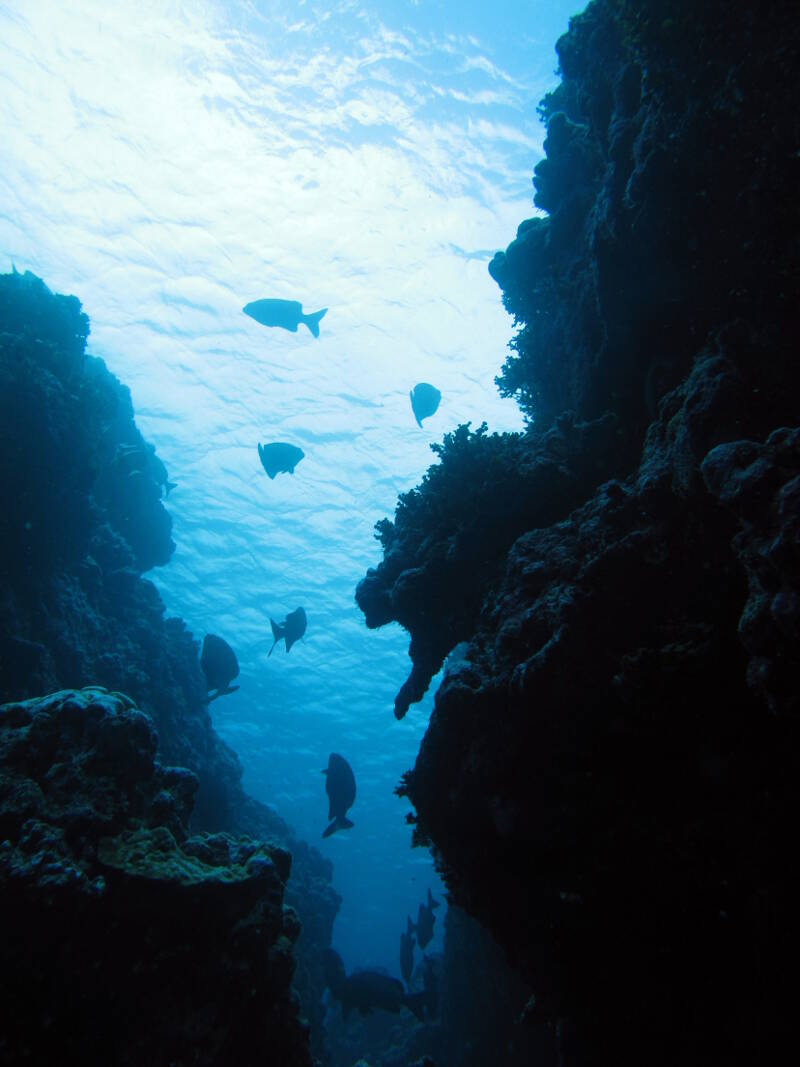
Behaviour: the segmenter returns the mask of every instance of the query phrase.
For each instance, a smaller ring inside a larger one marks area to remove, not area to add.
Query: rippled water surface
[[[353,599],[356,582],[380,557],[372,529],[434,459],[427,446],[466,419],[500,430],[522,425],[516,405],[500,399],[493,384],[512,330],[486,263],[532,212],[530,177],[544,138],[534,105],[555,80],[554,44],[577,5],[562,2],[198,3],[13,0],[0,3],[0,267],[34,270],[55,291],[78,294],[92,320],[90,346],[131,389],[139,427],[154,442],[177,486],[168,499],[177,549],[171,564],[152,575],[172,613],[184,617],[197,636],[219,632],[235,647],[241,664],[240,691],[210,705],[215,726],[240,755],[249,792],[272,805],[336,864],[334,883],[344,899],[333,937],[348,966],[378,963],[397,973],[399,934],[429,887],[443,894],[428,853],[409,849],[408,805],[393,796],[393,786],[413,761],[432,706],[430,695],[397,724],[392,701],[409,668],[406,634],[397,627],[368,632]],[[359,783],[352,831],[321,840],[327,814],[321,770],[332,750],[349,758]],[[241,313],[242,304],[264,296],[301,300],[306,311],[329,307],[319,336],[265,329]],[[289,440],[307,453],[294,475],[268,480],[259,464],[256,443]],[[308,610],[308,635],[286,656],[281,645],[270,659],[269,615],[279,619],[300,604]],[[408,391],[419,380],[434,382],[444,394],[440,409],[420,431],[411,414]]]

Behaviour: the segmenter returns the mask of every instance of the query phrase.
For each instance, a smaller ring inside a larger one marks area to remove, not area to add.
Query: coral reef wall
[[[361,582],[356,596],[371,627],[397,619],[411,632],[412,673],[397,695],[396,714],[404,714],[457,643],[468,642],[449,663],[417,761],[399,788],[415,806],[417,840],[432,843],[453,900],[490,930],[534,990],[529,1024],[557,1035],[561,1064],[765,1062],[790,1030],[792,992],[781,980],[800,946],[791,851],[800,778],[797,664],[800,660],[800,375],[793,330],[800,289],[797,249],[800,122],[793,94],[800,57],[798,21],[788,5],[595,0],[557,44],[562,82],[540,105],[547,124],[546,157],[535,169],[535,204],[548,213],[522,222],[514,242],[489,265],[518,328],[497,384],[517,398],[529,422],[525,435],[490,435],[462,428],[437,447],[439,462],[378,529],[385,559]]]
[[[0,489],[5,504],[0,511],[0,702],[35,697],[61,689],[97,685],[127,694],[156,726],[160,761],[192,770],[198,783],[191,821],[194,830],[227,831],[278,842],[293,853],[293,868],[287,896],[303,921],[295,980],[317,1044],[321,1038],[322,950],[328,945],[339,899],[330,886],[332,867],[316,850],[297,840],[282,818],[243,793],[239,760],[214,732],[206,702],[206,685],[199,664],[199,645],[180,618],[165,618],[164,606],[153,584],[141,576],[145,570],[167,563],[172,553],[171,522],[163,501],[170,487],[165,467],[135,426],[130,395],[99,359],[84,354],[90,324],[76,297],[55,295],[33,273],[0,275]]]
[[[90,687],[0,706],[0,825],[3,839],[0,860],[3,1026],[0,1035],[0,1063],[205,1064],[276,1062],[312,1067],[307,1036],[288,988],[294,967],[292,945],[300,931],[296,913],[281,904],[292,858],[283,848],[221,833],[188,835],[185,825],[198,781],[187,769],[163,767],[153,759],[158,741],[151,720],[124,695]]]

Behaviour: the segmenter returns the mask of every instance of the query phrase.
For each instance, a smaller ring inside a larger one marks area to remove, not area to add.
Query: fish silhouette
[[[351,1011],[357,1010],[363,1017],[377,1009],[395,1013],[406,1007],[422,1018],[415,1000],[406,994],[402,983],[397,979],[374,969],[360,969],[347,976],[341,957],[334,949],[326,949],[323,958],[323,965],[326,983],[333,997],[341,1002],[343,1018],[348,1018]]]
[[[274,620],[270,619],[274,642],[267,656],[270,656],[279,640],[284,639],[287,653],[289,652],[293,644],[303,636],[307,627],[307,617],[305,611],[301,606],[288,614],[282,624],[278,624]]]
[[[304,458],[305,454],[302,449],[289,443],[279,442],[272,442],[264,445],[258,444],[258,453],[262,466],[272,481],[279,472],[293,474],[295,466]]]
[[[212,634],[207,634],[204,638],[201,655],[200,665],[205,675],[208,690],[217,689],[216,693],[208,698],[209,703],[218,697],[237,691],[239,686],[231,686],[230,682],[239,675],[239,666],[235,653],[229,644],[219,636]]]
[[[430,889],[428,889],[428,895],[427,904],[420,904],[418,910],[418,917],[416,925],[413,928],[416,932],[419,948],[424,949],[429,944],[433,937],[433,930],[435,919],[433,912],[435,908],[439,908],[439,902],[433,898]]]
[[[322,771],[326,778],[326,790],[329,800],[329,812],[328,819],[332,820],[321,835],[326,838],[338,830],[353,828],[353,824],[346,816],[346,812],[353,804],[356,794],[356,785],[353,772],[348,762],[338,754],[332,753],[329,757],[328,767]]]
[[[422,429],[422,419],[429,417],[435,413],[441,401],[441,392],[431,384],[424,382],[420,382],[409,392],[412,410],[418,424]]]
[[[297,332],[299,323],[305,324],[314,337],[319,337],[319,323],[329,309],[325,308],[313,313],[304,314],[301,302],[270,298],[250,302],[243,307],[243,312],[261,324],[268,327],[279,327],[291,332]]]

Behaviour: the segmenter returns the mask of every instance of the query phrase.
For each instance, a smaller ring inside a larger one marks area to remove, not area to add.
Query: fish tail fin
[[[271,655],[278,641],[284,637],[284,633],[285,627],[271,619],[270,620],[274,641],[269,653],[268,652],[268,657]]]
[[[207,698],[207,703],[209,704],[218,698],[222,696],[231,694],[239,690],[240,686],[236,685],[231,686],[230,685],[216,689],[215,693]]]
[[[315,338],[319,338],[320,330],[319,325],[320,321],[325,315],[328,309],[324,308],[317,312],[303,315],[302,320],[307,326],[310,331]]]
[[[322,834],[322,838],[327,838],[337,831],[352,828],[355,824],[344,816],[336,817],[326,828]]]

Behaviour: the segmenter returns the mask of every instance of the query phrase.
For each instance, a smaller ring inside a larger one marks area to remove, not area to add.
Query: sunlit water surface
[[[14,0],[0,5],[0,269],[34,270],[55,291],[78,294],[92,320],[90,347],[131,388],[139,427],[157,448],[177,486],[168,499],[177,549],[171,563],[152,575],[171,613],[183,616],[198,638],[210,630],[232,642],[241,664],[240,691],[210,705],[215,727],[241,757],[248,791],[273,806],[335,864],[334,884],[344,899],[333,937],[348,966],[379,964],[398,974],[399,934],[429,887],[440,899],[443,891],[427,851],[409,849],[408,804],[392,795],[400,775],[412,765],[432,707],[431,694],[399,724],[392,715],[393,696],[408,671],[407,635],[397,627],[368,632],[352,597],[358,579],[381,558],[372,529],[433,462],[428,444],[466,420],[498,430],[520,428],[519,410],[493,386],[512,328],[486,264],[532,210],[530,176],[544,137],[534,106],[556,79],[554,45],[576,5],[557,0],[502,2],[180,3]],[[358,778],[353,830],[321,840],[327,814],[321,771],[331,750],[347,756]],[[319,338],[261,327],[241,313],[242,304],[263,296],[301,300],[307,311],[328,306]],[[293,441],[307,453],[295,474],[267,480],[255,444],[271,440]],[[279,619],[300,604],[308,610],[308,635],[286,655],[281,645],[270,659],[269,615]],[[436,384],[444,394],[440,409],[420,431],[411,414],[408,391],[420,379]],[[443,907],[431,949],[441,948]]]

